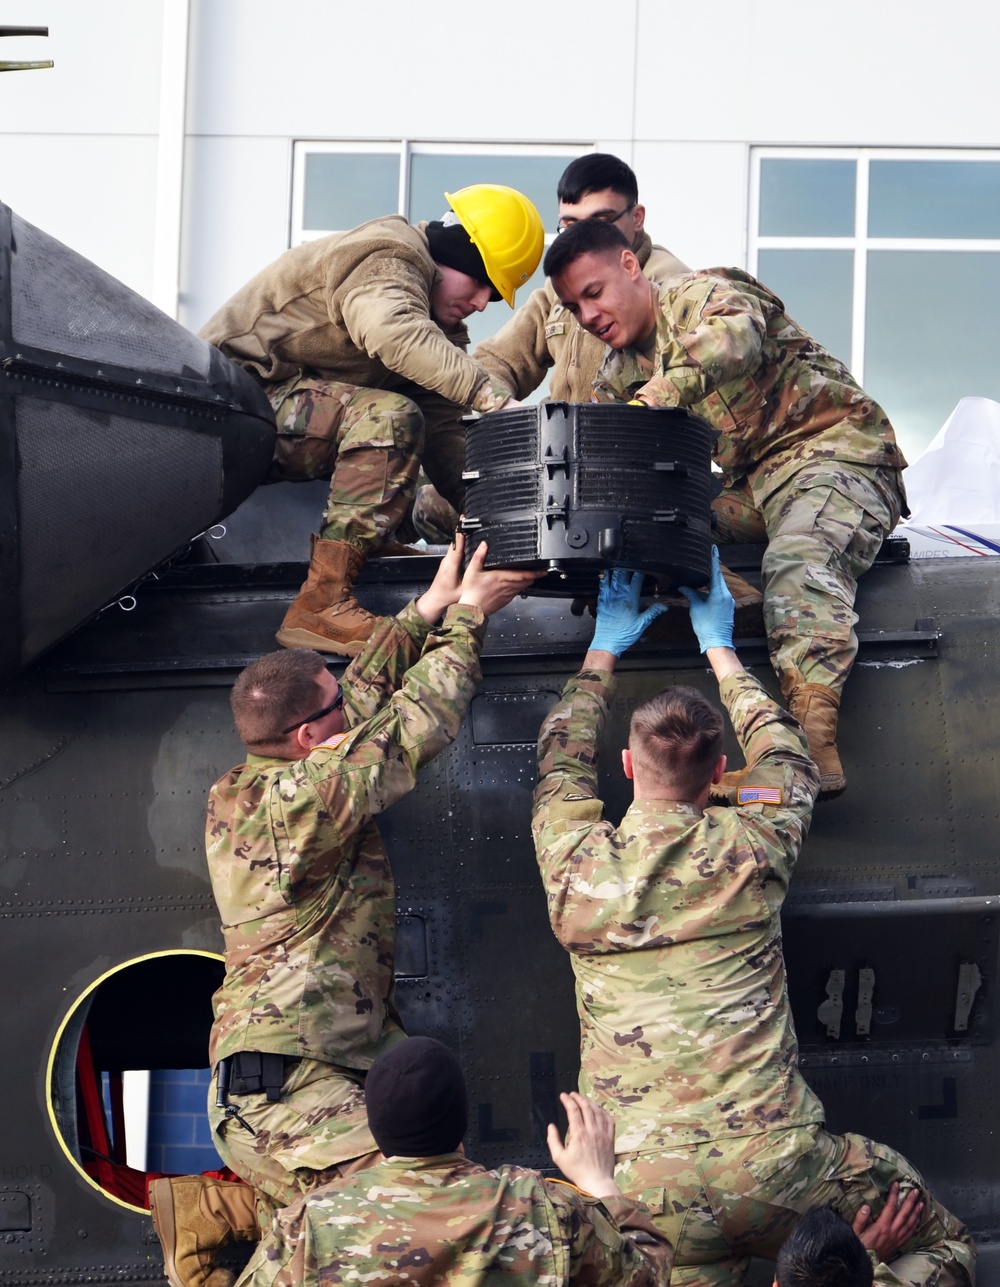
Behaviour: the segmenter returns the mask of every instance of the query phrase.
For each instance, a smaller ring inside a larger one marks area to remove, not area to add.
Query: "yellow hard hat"
[[[509,305],[514,308],[515,291],[535,272],[544,250],[544,225],[533,203],[520,192],[507,186],[491,184],[473,184],[453,194],[445,192],[445,197],[481,255],[489,279]]]

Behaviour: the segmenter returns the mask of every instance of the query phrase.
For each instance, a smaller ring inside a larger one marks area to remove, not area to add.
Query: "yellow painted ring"
[[[198,956],[222,962],[224,958],[221,954],[197,949],[167,949],[131,958],[107,970],[90,983],[69,1008],[60,1023],[51,1046],[46,1068],[45,1100],[51,1127],[61,1149],[73,1167],[89,1186],[102,1196],[120,1207],[144,1215],[150,1214],[148,1208],[136,1206],[112,1194],[87,1173],[68,1147],[57,1122],[52,1093],[53,1077],[57,1054],[64,1033],[70,1021],[87,998],[112,976],[136,964],[157,958],[187,955]]]

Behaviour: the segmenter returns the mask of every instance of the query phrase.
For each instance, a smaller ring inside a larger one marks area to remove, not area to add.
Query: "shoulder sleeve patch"
[[[751,786],[740,786],[737,792],[737,805],[758,804],[763,804],[779,806],[783,803],[783,794],[780,787]]]

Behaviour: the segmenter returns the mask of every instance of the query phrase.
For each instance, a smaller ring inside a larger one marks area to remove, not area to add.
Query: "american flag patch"
[[[738,788],[737,801],[739,805],[758,803],[772,805],[782,805],[782,788],[757,786],[751,787],[742,786]]]

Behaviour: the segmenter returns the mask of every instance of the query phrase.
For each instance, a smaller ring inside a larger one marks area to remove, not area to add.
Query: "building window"
[[[750,212],[750,271],[783,299],[789,314],[850,367],[857,380],[886,409],[909,461],[920,455],[962,396],[972,395],[1000,399],[1000,368],[995,353],[997,291],[1000,286],[1000,152],[759,148],[753,151]]]
[[[354,227],[370,219],[398,212],[413,222],[440,218],[448,207],[443,194],[479,182],[501,183],[520,190],[534,202],[543,220],[548,244],[557,232],[557,181],[570,160],[589,149],[580,145],[421,144],[404,141],[369,143],[298,141],[294,148],[290,245]],[[467,319],[472,345],[496,333],[512,314],[502,301]],[[525,303],[531,291],[543,284],[544,276],[540,267],[533,277],[517,290],[517,304]]]

